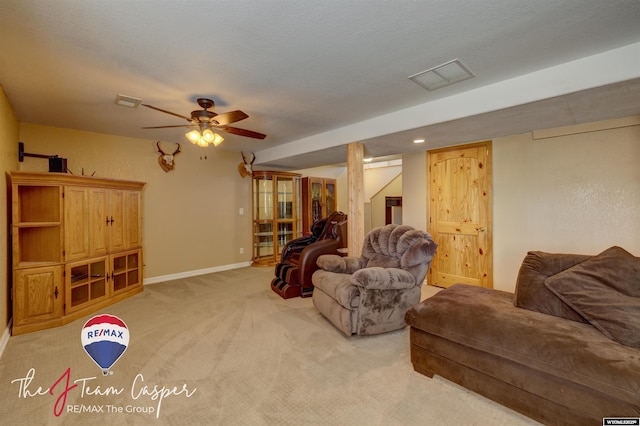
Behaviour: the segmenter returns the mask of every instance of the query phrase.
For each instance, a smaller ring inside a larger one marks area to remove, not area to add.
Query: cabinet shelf
[[[58,263],[62,262],[62,228],[60,224],[56,225],[49,224],[45,226],[36,226],[14,227],[14,266],[24,266],[28,264],[35,264]]]
[[[16,224],[13,225],[19,228],[32,228],[47,227],[51,227],[60,226],[62,222],[20,222]]]

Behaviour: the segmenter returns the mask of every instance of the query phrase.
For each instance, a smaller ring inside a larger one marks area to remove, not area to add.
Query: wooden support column
[[[364,238],[364,177],[363,168],[364,146],[360,143],[351,143],[347,145],[347,176],[348,198],[348,246],[349,256],[360,257]]]

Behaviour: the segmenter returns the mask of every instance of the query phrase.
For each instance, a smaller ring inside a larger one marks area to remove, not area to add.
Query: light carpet
[[[376,336],[346,338],[314,309],[311,299],[282,299],[269,289],[273,269],[249,267],[146,286],[144,292],[99,312],[117,316],[125,322],[130,334],[129,346],[105,377],[84,350],[81,341],[81,328],[92,315],[61,327],[10,338],[0,362],[0,423],[15,425],[151,424],[156,425],[538,425],[534,421],[437,376],[431,379],[415,372],[410,362],[408,329]]]

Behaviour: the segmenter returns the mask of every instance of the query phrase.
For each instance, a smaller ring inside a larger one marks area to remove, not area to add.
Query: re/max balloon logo
[[[109,374],[109,370],[124,353],[128,347],[129,341],[129,331],[125,323],[118,317],[106,314],[102,314],[93,317],[87,321],[83,327],[81,336],[82,344],[86,352],[93,361],[102,369],[103,375]]]

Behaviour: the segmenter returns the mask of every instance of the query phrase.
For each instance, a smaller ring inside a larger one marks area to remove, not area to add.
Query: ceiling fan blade
[[[247,137],[258,139],[265,139],[266,135],[256,132],[244,129],[243,129],[232,127],[224,126],[226,127],[220,127],[220,130],[222,130],[229,133]]]
[[[212,119],[219,124],[216,125],[224,126],[224,125],[240,121],[248,118],[248,115],[243,112],[238,110],[228,112],[219,114]]]
[[[155,129],[168,128],[193,127],[199,127],[196,125],[168,125],[164,126],[159,126],[143,127],[140,128],[144,129]]]
[[[162,109],[146,104],[142,104],[143,106],[171,115],[184,119],[188,121],[191,121],[191,118],[169,111]]]

